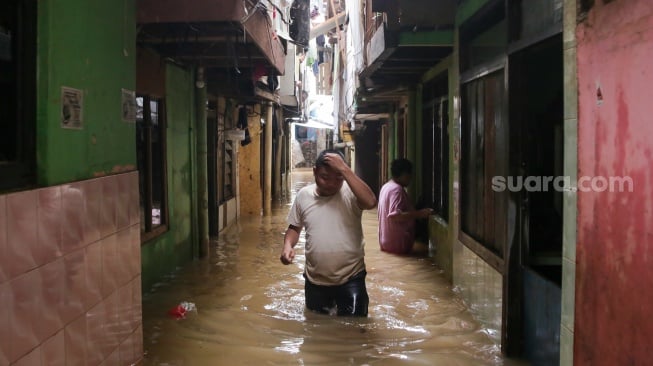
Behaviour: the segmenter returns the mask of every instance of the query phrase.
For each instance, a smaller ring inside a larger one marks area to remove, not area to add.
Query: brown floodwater
[[[434,264],[425,245],[421,248],[422,256],[401,257],[379,252],[375,212],[366,212],[363,218],[366,242],[367,284],[370,299],[369,318],[349,318],[315,314],[305,310],[303,292],[303,234],[293,264],[285,267],[279,261],[288,203],[279,203],[270,217],[244,218],[212,242],[210,257],[189,264],[155,286],[143,298],[145,365],[445,365],[513,365],[503,359],[493,339],[496,333],[479,325]],[[183,301],[195,302],[198,311],[189,313],[185,319],[175,320],[166,311]],[[291,193],[313,181],[311,175],[294,173]]]

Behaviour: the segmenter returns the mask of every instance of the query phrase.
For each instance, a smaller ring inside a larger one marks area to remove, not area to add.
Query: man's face
[[[412,179],[412,174],[408,173],[405,173],[396,179],[396,182],[405,187],[409,186]]]
[[[314,168],[314,176],[318,191],[317,193],[321,196],[330,196],[336,194],[341,188],[343,184],[344,179],[342,175],[334,170],[328,166],[322,166],[318,168]]]

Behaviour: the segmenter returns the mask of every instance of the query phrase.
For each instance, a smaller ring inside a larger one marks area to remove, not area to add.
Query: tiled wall
[[[453,283],[457,291],[469,306],[472,312],[488,331],[490,335],[497,344],[501,343],[502,313],[503,296],[502,298],[503,276],[459,241],[455,241],[453,252]]]
[[[450,237],[450,229],[446,222],[436,216],[432,216],[429,220],[430,231],[429,229],[431,243],[436,249],[435,260],[437,264],[442,270],[444,275],[449,281],[453,281],[453,254],[452,241]]]
[[[219,206],[219,221],[218,228],[221,232],[223,229],[228,227],[236,220],[238,215],[237,210],[237,198],[234,198]]]
[[[137,171],[69,184],[9,194],[0,196],[0,330],[0,365],[48,365],[127,365],[135,363],[142,355],[140,238],[138,176]]]

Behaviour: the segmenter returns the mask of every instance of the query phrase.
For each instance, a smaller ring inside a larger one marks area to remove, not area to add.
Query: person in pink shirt
[[[406,159],[397,159],[392,162],[391,169],[392,179],[385,183],[381,189],[378,202],[379,242],[381,250],[387,252],[397,254],[407,254],[411,252],[415,238],[415,220],[428,217],[432,213],[432,209],[426,208],[427,209],[416,210],[405,190],[412,178],[412,163]]]

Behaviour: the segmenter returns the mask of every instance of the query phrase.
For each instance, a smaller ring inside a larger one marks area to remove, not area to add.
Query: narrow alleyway
[[[367,365],[419,364],[424,365],[507,365],[486,330],[482,329],[427,256],[428,249],[423,247],[424,257],[397,257],[378,251],[375,212],[367,212],[364,216],[364,228],[367,245],[368,289],[371,298],[369,319],[338,318],[314,314],[304,311],[302,267],[304,262],[300,241],[298,256],[293,266],[282,266],[278,260],[288,204],[277,206],[272,217],[243,219],[213,243],[210,257],[187,265],[143,297],[145,365]],[[170,317],[166,312],[183,300],[196,303],[198,311],[178,321]],[[294,174],[293,193],[313,179],[308,173]]]

